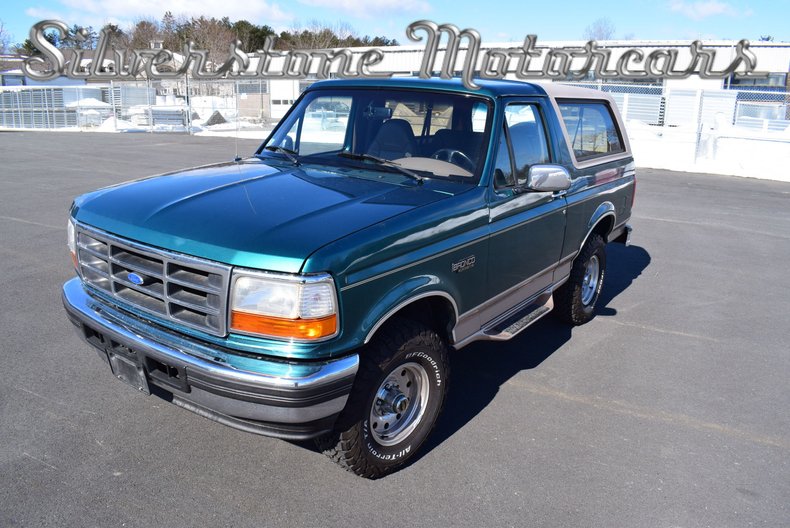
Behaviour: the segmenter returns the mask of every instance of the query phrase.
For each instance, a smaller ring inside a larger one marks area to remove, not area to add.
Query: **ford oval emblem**
[[[127,279],[132,283],[136,285],[143,285],[145,282],[145,278],[137,273],[131,272],[127,274]]]

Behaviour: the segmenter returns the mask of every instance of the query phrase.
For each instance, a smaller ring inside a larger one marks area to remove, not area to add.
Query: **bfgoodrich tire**
[[[594,316],[595,308],[604,280],[606,264],[605,241],[599,234],[591,234],[573,263],[568,281],[557,290],[554,295],[555,306],[554,311],[556,316],[565,322],[575,325],[581,325],[591,320]]]
[[[448,372],[447,348],[438,334],[423,324],[410,320],[397,318],[385,325],[363,351],[359,370],[345,409],[341,414],[334,432],[317,440],[318,448],[344,468],[362,477],[374,479],[395,471],[415,455],[432,430],[443,407],[447,390]]]

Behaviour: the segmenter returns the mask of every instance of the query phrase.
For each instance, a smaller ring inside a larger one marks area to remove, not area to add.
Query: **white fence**
[[[576,85],[608,92],[613,96],[623,116],[637,165],[642,167],[736,175],[790,181],[790,102],[790,92],[747,90],[668,89],[662,86],[598,83],[571,83]]]

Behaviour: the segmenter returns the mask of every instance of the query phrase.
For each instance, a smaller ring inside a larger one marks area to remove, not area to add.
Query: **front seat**
[[[406,120],[400,119],[390,119],[382,124],[370,145],[369,145],[367,153],[374,156],[390,160],[411,156],[417,149],[417,143],[411,126]]]

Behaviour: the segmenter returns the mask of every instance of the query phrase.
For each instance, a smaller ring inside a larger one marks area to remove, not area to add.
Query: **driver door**
[[[563,193],[528,191],[524,187],[530,165],[552,163],[552,155],[544,119],[538,102],[511,102],[507,105],[497,153],[496,165],[489,201],[489,219],[491,230],[487,286],[490,302],[480,321],[485,323],[550,286],[552,281],[552,273],[560,258],[566,222],[566,201]]]

